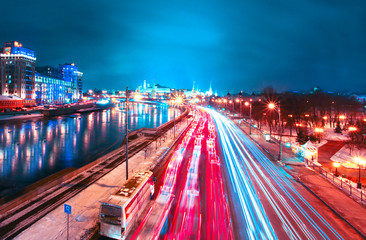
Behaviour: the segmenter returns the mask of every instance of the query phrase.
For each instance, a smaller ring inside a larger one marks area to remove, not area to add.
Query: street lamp
[[[239,115],[241,118],[241,101],[242,103],[241,99],[237,98],[236,101],[238,104],[239,102]]]
[[[362,159],[358,157],[356,158],[355,159],[358,164],[359,168],[359,180],[357,184],[357,188],[361,189],[362,185],[361,180],[361,165],[364,165],[365,163],[366,162]]]
[[[129,100],[128,91],[128,87],[126,87],[126,181],[128,178],[128,122],[129,106]]]
[[[321,128],[315,128],[315,132],[318,136],[318,143],[320,143],[320,138],[322,132],[323,134],[324,130]]]
[[[272,102],[268,104],[268,108],[272,110],[276,110],[278,112],[279,118],[279,130],[280,134],[279,147],[280,148],[279,151],[279,155],[278,160],[281,161],[282,157],[282,136],[281,119],[281,114],[280,105],[280,101],[278,101],[277,110],[276,108],[276,104],[272,103]]]
[[[180,106],[183,102],[183,98],[181,96],[177,96],[173,101],[173,104],[176,106]],[[176,114],[175,114],[176,112],[174,108],[173,107],[174,117],[174,139],[175,137],[175,120]]]
[[[340,163],[338,162],[333,162],[333,166],[336,168],[335,175],[337,177],[338,177],[338,173],[337,168],[340,167]]]
[[[251,136],[251,132],[252,120],[252,103],[250,102],[245,102],[245,106],[249,106],[250,110],[250,133],[249,133]]]
[[[353,148],[354,133],[355,132],[358,130],[357,127],[353,126],[350,126],[348,129],[351,136],[351,140],[350,153],[352,152]]]

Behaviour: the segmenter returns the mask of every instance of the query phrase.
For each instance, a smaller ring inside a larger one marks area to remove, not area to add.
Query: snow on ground
[[[346,141],[349,140],[348,133],[348,131],[342,131],[342,133],[335,133],[333,128],[330,128],[328,123],[323,129],[324,129],[324,133],[321,134],[321,143],[324,139],[325,140]],[[292,129],[292,134],[289,128],[284,128],[286,129],[283,129],[282,137],[282,141],[284,142],[288,142],[292,143],[296,142],[297,134],[296,129]],[[260,130],[266,134],[270,134],[270,127],[266,125],[262,125]],[[276,128],[272,128],[272,133],[275,138],[279,138],[278,136],[278,132]],[[308,128],[308,133],[311,134],[316,135],[315,131],[314,133],[314,128]],[[323,142],[324,145],[327,142]]]
[[[93,228],[96,224],[98,220],[100,201],[107,198],[111,194],[117,190],[126,181],[125,164],[122,164],[75,196],[65,203],[71,205],[72,209],[72,214],[70,215],[69,232],[70,239],[79,239],[83,237],[87,231]],[[33,240],[66,239],[67,235],[67,217],[65,212],[64,214],[64,204],[58,207],[18,235],[15,239]],[[129,159],[129,176],[133,176],[133,172],[140,170],[146,170],[167,150],[174,140],[170,131],[165,142],[155,150],[155,143],[152,143],[152,152],[145,160],[145,155],[144,151],[141,151]],[[177,135],[184,130],[186,126],[186,122],[180,122],[176,127]]]
[[[346,145],[336,153],[331,159],[333,161],[340,162],[344,167],[349,168],[358,168],[358,164],[357,164],[355,159],[358,157],[366,161],[366,149],[360,149],[354,148],[350,155],[350,150],[348,145]],[[322,146],[331,140],[336,141],[348,141],[349,139],[348,135],[348,131],[342,131],[342,133],[335,133],[333,128],[330,128],[329,123],[323,128],[325,133],[322,133],[320,143],[316,142],[313,142],[313,145],[318,148]],[[288,142],[292,144],[296,142],[297,135],[295,130],[292,131],[292,137],[290,137],[290,130],[286,128],[283,133],[282,141],[286,143]],[[265,134],[269,134],[270,130],[268,126],[262,125],[260,130]],[[308,132],[311,134],[315,134],[313,128],[308,128]],[[272,134],[277,134],[277,129],[272,129]],[[278,139],[278,135],[271,135]]]
[[[350,149],[348,145],[344,145],[336,154],[331,157],[331,160],[335,162],[340,162],[342,166],[346,167],[347,168],[351,168],[358,169],[359,167],[356,160],[357,158],[361,158],[364,162],[366,159],[366,149],[357,149],[356,147],[351,150]],[[362,167],[365,168],[365,166]]]

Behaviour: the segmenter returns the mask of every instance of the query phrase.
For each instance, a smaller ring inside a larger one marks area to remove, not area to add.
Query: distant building
[[[82,86],[83,73],[79,71],[77,66],[74,63],[68,64],[67,63],[63,65],[59,65],[59,71],[61,75],[61,78],[72,83],[73,92],[72,94],[71,101],[75,102],[82,98],[83,95]]]
[[[59,70],[59,68],[57,68],[49,66],[40,66],[42,67],[37,67],[35,68],[36,72],[43,76],[45,76],[57,78],[62,78],[61,73]]]
[[[5,43],[3,47],[0,52],[0,94],[6,96],[12,95],[16,96],[25,100],[23,105],[34,105],[35,103],[34,86],[35,88],[35,65],[36,59],[34,51],[23,47],[21,43],[15,41],[11,43]]]
[[[36,73],[35,78],[35,86],[36,104],[62,104],[71,102],[74,91],[72,84],[72,82],[63,79],[47,76],[40,75],[39,73]]]
[[[146,80],[145,79],[143,85],[138,87],[137,90],[139,92],[145,95],[149,95],[151,97],[161,96],[170,94],[171,93],[171,89],[169,87],[163,86],[159,84],[152,84],[152,87],[151,85],[146,83]]]
[[[210,81],[209,89],[210,90],[206,91],[205,95],[208,96],[212,96],[213,94],[212,85],[211,87],[211,83]]]

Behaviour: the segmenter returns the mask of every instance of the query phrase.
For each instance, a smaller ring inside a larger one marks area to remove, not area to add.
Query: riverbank
[[[75,239],[81,239],[89,230],[94,228],[98,219],[99,205],[99,201],[107,196],[118,188],[125,180],[125,163],[121,162],[118,166],[90,185],[74,196],[67,196],[67,203],[72,206],[72,214],[70,220],[70,235]],[[163,155],[175,141],[174,135],[170,127],[175,125],[172,120],[159,128],[165,128],[166,138],[162,142],[142,137],[138,138],[132,141],[138,141],[147,140],[150,144],[129,158],[129,175],[132,176],[135,171],[142,169],[149,169],[159,162],[159,157]],[[32,213],[34,223],[30,227],[26,227],[24,231],[15,237],[18,239],[42,239],[42,236],[47,236],[47,239],[53,239],[64,238],[66,235],[65,215],[63,211],[63,203],[47,214],[42,214],[41,219],[35,219]],[[119,152],[125,148],[122,145],[120,148],[98,159],[91,168],[96,168],[109,169],[104,163],[114,157],[125,156]],[[176,120],[176,137],[186,128],[188,122],[182,120],[182,116]],[[13,212],[17,209],[23,209],[25,205],[29,205],[29,199],[22,204],[17,203],[14,210],[9,207],[6,211]],[[63,187],[73,187],[77,183],[69,182],[63,182],[54,187],[56,188]],[[77,179],[91,171],[85,168],[81,173],[72,179]],[[4,217],[4,211],[0,212],[0,217]],[[41,199],[48,199],[51,197],[47,195]],[[29,206],[31,212],[36,206]],[[53,194],[52,189],[48,189],[49,194]],[[36,204],[40,204],[39,201],[30,201]],[[134,144],[129,141],[129,147]],[[46,210],[40,209],[41,213]]]
[[[39,118],[43,118],[43,115],[41,111],[39,110],[33,110],[31,111],[12,112],[6,113],[0,113],[0,121],[21,120],[24,119]]]
[[[11,192],[5,196],[0,199],[0,214],[4,208],[4,204],[17,198],[24,199],[15,201],[13,205],[15,206],[24,200],[27,200],[35,196],[39,193],[44,191],[64,182],[69,180],[75,176],[98,164],[107,156],[112,153],[120,150],[125,144],[125,138],[121,145],[116,149],[112,151],[105,154],[94,161],[87,164],[79,168],[75,168],[71,167],[61,170],[55,173],[32,184],[31,184],[20,190],[15,192]],[[162,139],[167,137],[163,134],[174,127],[174,119],[155,128],[143,128],[137,129],[129,133],[129,143],[136,140],[140,137],[144,137],[150,140],[156,141],[158,140],[161,142]],[[181,115],[176,118],[176,123],[180,122],[188,113],[187,108]]]
[[[94,112],[104,110],[115,106],[114,104],[100,105],[92,103],[88,104],[77,105],[65,107],[61,107],[49,109],[42,109],[25,111],[13,112],[6,112],[0,113],[0,121],[20,120],[36,118],[47,118],[66,115],[70,115],[76,113],[83,113]]]

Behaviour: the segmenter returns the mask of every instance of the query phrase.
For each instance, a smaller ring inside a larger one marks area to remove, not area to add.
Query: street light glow
[[[338,162],[333,162],[333,166],[336,168],[340,167],[340,163]]]
[[[269,103],[268,106],[269,109],[275,109],[276,105],[273,103]]]
[[[353,131],[357,131],[358,130],[357,127],[351,126],[347,129],[352,132]]]
[[[175,103],[179,105],[183,103],[183,100],[181,96],[179,96],[175,99]]]
[[[315,132],[319,133],[323,133],[325,131],[321,128],[315,128]]]
[[[358,164],[359,165],[364,165],[365,164],[365,160],[361,159],[363,158],[357,157],[356,156],[355,160]]]
[[[245,102],[245,106],[249,106],[249,102]]]

